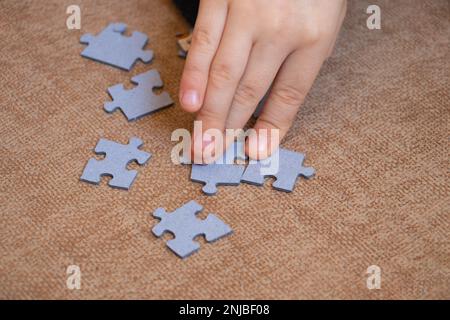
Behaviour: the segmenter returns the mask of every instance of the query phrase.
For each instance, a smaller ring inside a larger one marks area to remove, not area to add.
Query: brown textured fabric
[[[171,148],[170,135],[175,128],[191,128],[193,117],[183,112],[178,105],[131,123],[119,112],[109,115],[102,110],[103,103],[109,99],[105,88],[116,83],[127,83],[133,75],[156,67],[160,72],[166,88],[175,100],[184,61],[177,56],[175,32],[189,29],[170,1],[87,1],[82,3],[82,31],[67,30],[65,10],[72,1],[7,1],[0,2],[1,132],[0,298],[272,298],[276,299],[321,298],[450,298],[450,274],[448,154],[449,122],[450,18],[448,1],[377,1],[382,10],[382,30],[367,30],[365,9],[372,2],[352,1],[334,54],[325,64],[283,145],[307,154],[306,164],[316,167],[317,175],[313,180],[300,182],[292,194],[277,192],[268,185],[260,188],[245,184],[235,187],[221,187],[215,197],[203,196],[200,185],[189,181],[189,166],[173,166],[169,159]],[[162,241],[149,233],[156,221],[150,215],[160,205],[171,211],[193,198],[205,206],[205,212],[214,212],[233,227],[234,235],[209,245],[202,240],[200,252],[183,261],[170,252]],[[147,166],[139,168],[139,176],[129,192],[109,188],[104,181],[99,187],[80,182],[79,177],[98,139],[104,137],[125,143],[134,135],[144,139],[144,149],[154,154]],[[129,73],[81,57],[80,35],[86,32],[97,33],[111,21],[124,21],[133,29],[149,34],[156,59],[149,65],[139,64]],[[79,265],[82,273],[81,290],[67,290],[66,285],[66,267],[72,264]],[[366,285],[366,268],[374,264],[382,268],[381,290],[367,290]]]

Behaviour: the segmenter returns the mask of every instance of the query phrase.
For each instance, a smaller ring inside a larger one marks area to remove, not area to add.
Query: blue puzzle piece
[[[303,162],[305,157],[304,154],[280,148],[277,161],[276,153],[267,159],[259,161],[251,161],[247,167],[241,179],[242,182],[257,185],[263,185],[265,181],[266,177],[275,177],[276,179],[272,186],[276,189],[282,191],[289,192],[293,191],[297,178],[301,176],[308,178],[312,177],[315,173],[314,169],[310,167],[304,167]],[[268,169],[272,167],[273,171]]]
[[[152,230],[154,236],[161,237],[165,232],[169,232],[174,235],[174,239],[167,241],[167,246],[181,258],[185,258],[197,251],[200,246],[194,239],[200,235],[204,235],[207,242],[212,242],[217,240],[232,233],[232,229],[220,219],[213,214],[209,214],[206,219],[202,220],[196,218],[196,214],[203,210],[203,207],[195,201],[191,201],[169,214],[162,208],[158,208],[152,215],[161,220]]]
[[[130,162],[135,161],[142,165],[146,163],[150,158],[151,154],[138,149],[143,143],[139,138],[131,138],[128,144],[126,145],[104,139],[100,139],[95,148],[95,153],[105,155],[105,159],[99,160],[92,158],[89,160],[84,170],[80,179],[83,181],[98,184],[102,176],[112,176],[112,178],[108,184],[112,187],[125,189],[129,189],[137,175],[137,171],[133,170],[128,170],[127,166]]]
[[[130,71],[138,58],[145,63],[151,62],[154,53],[150,50],[145,50],[141,49],[148,43],[148,37],[144,34],[140,32],[134,31],[131,36],[124,36],[123,34],[127,28],[126,24],[120,23],[111,23],[97,35],[86,34],[81,37],[80,42],[88,45],[81,53],[82,56],[123,69]]]
[[[125,90],[122,84],[114,85],[107,90],[113,99],[113,102],[107,102],[103,105],[105,110],[110,113],[120,108],[129,121],[135,120],[174,103],[167,92],[163,92],[157,95],[154,94],[153,89],[164,86],[157,70],[151,70],[133,77],[131,81],[138,86],[130,90]]]
[[[244,165],[233,164],[235,159],[240,158],[244,155],[243,148],[243,144],[235,142],[230,147],[219,160],[211,164],[204,165],[196,164],[192,164],[191,180],[195,182],[206,183],[202,189],[204,193],[211,196],[217,193],[217,185],[239,185],[243,173],[245,169]]]

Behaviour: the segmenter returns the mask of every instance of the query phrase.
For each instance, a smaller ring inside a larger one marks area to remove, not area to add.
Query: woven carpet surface
[[[73,1],[0,1],[0,138],[0,298],[39,299],[138,298],[247,299],[301,299],[305,298],[360,299],[450,299],[449,132],[450,9],[448,1],[376,1],[382,11],[382,30],[369,30],[366,25],[368,1],[349,1],[347,16],[334,52],[324,65],[283,144],[286,148],[307,153],[306,164],[316,167],[315,179],[300,181],[291,194],[274,191],[268,182],[263,188],[244,184],[234,187],[220,187],[217,196],[209,197],[202,194],[201,185],[190,181],[190,167],[171,164],[170,153],[175,143],[170,141],[172,130],[192,127],[193,116],[182,111],[179,104],[134,122],[127,122],[122,113],[106,114],[103,103],[110,100],[106,88],[121,82],[129,89],[131,76],[153,68],[158,69],[168,91],[175,100],[184,61],[177,56],[176,33],[189,31],[189,27],[171,1],[81,1],[81,30],[67,30],[66,9]],[[210,245],[200,238],[201,251],[183,261],[168,250],[163,239],[156,239],[149,231],[157,222],[150,214],[159,206],[171,211],[192,199],[206,207],[201,217],[214,212],[234,229],[233,235]],[[148,33],[155,58],[151,64],[138,63],[129,73],[81,57],[80,36],[87,32],[95,34],[112,21],[126,22],[130,29]],[[154,154],[147,166],[130,165],[140,172],[129,192],[108,187],[104,179],[98,187],[78,180],[100,137],[126,143],[134,135],[144,140],[143,149]],[[366,285],[367,269],[371,264],[381,267],[381,290],[369,290]],[[81,271],[81,290],[69,290],[66,285],[68,265],[78,265]]]

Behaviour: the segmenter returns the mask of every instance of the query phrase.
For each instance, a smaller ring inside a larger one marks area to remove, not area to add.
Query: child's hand
[[[213,127],[223,131],[227,128],[236,129],[244,126],[273,82],[271,90],[263,110],[255,125],[254,129],[279,129],[281,140],[289,129],[302,102],[309,90],[323,62],[330,54],[345,14],[346,0],[201,0],[191,45],[182,77],[180,88],[180,101],[183,108],[190,112],[198,112],[197,119],[202,121],[203,131]],[[258,147],[247,151],[250,157],[257,158],[273,151],[278,147],[278,142],[272,143],[261,137]],[[203,137],[203,147],[212,143]],[[259,139],[256,134],[249,139]],[[195,155],[202,150],[193,150]],[[202,139],[201,135],[193,139]]]

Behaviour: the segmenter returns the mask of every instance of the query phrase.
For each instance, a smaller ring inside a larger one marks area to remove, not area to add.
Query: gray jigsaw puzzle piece
[[[128,170],[127,166],[130,162],[135,161],[142,165],[146,163],[150,158],[151,154],[138,149],[143,143],[139,138],[131,138],[128,144],[126,145],[104,139],[100,139],[95,148],[95,153],[105,155],[105,159],[99,160],[92,158],[89,160],[84,170],[80,179],[83,181],[98,184],[100,181],[102,176],[111,176],[112,178],[108,184],[112,187],[124,189],[129,189],[137,175],[137,171],[133,170]]]
[[[263,185],[266,178],[271,176],[276,178],[276,181],[272,184],[273,188],[282,191],[289,192],[293,191],[297,179],[300,175],[306,178],[314,177],[315,171],[312,167],[304,167],[303,162],[305,157],[304,154],[280,148],[279,151],[279,159],[278,157],[279,164],[278,169],[275,173],[266,175],[262,173],[263,167],[269,167],[275,156],[273,156],[265,160],[259,161],[251,161],[247,167],[241,179],[242,182],[257,185]]]
[[[160,237],[166,232],[172,233],[175,237],[167,242],[167,246],[181,258],[185,258],[194,253],[200,248],[199,243],[193,240],[200,235],[204,235],[207,242],[212,242],[217,240],[232,233],[232,229],[214,214],[209,214],[205,220],[197,219],[196,214],[203,210],[203,206],[192,200],[173,212],[168,214],[163,208],[156,209],[152,216],[161,220],[152,230],[155,236]]]
[[[239,185],[245,169],[245,165],[234,164],[234,160],[243,158],[241,156],[246,154],[243,151],[243,144],[237,143],[235,141],[219,160],[213,163],[205,165],[199,164],[192,164],[191,180],[195,182],[205,183],[202,189],[204,193],[210,196],[217,194],[217,186],[222,185]]]
[[[154,88],[158,88],[163,86],[163,83],[157,70],[151,70],[135,76],[130,80],[138,86],[130,90],[125,90],[122,84],[119,84],[108,88],[108,92],[114,101],[104,103],[104,110],[111,113],[118,109],[122,111],[129,121],[135,120],[163,108],[172,105],[173,101],[167,92],[163,92],[157,95],[153,91]]]
[[[151,62],[154,53],[150,50],[145,50],[141,49],[148,43],[148,37],[144,34],[140,32],[134,31],[131,36],[124,36],[123,34],[127,27],[125,23],[111,23],[97,35],[85,34],[81,37],[80,42],[88,45],[81,53],[82,56],[123,69],[130,71],[138,58],[145,63]]]

